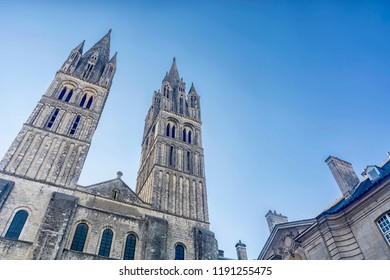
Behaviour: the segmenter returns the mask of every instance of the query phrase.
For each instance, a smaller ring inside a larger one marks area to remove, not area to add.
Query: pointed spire
[[[73,49],[75,51],[80,52],[78,53],[82,54],[85,41],[84,39],[80,44]]]
[[[109,63],[116,65],[117,55],[117,51],[111,59],[110,59]]]
[[[168,74],[168,78],[172,81],[170,82],[175,82],[180,81],[180,79],[176,63],[176,60],[174,56],[173,61],[171,67]]]
[[[104,63],[108,62],[109,58],[110,48],[110,40],[111,28],[106,35],[105,35],[93,46],[84,54],[84,57],[88,57],[91,54],[97,52],[99,53],[99,57],[103,58],[102,59],[103,64]]]
[[[196,94],[197,94],[196,90],[193,83],[192,82],[191,87],[189,91],[189,93],[194,92]]]

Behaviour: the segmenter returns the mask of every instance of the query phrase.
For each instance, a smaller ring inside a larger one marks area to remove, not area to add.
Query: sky
[[[111,29],[111,55],[118,51],[117,70],[108,99],[93,140],[79,183],[84,186],[116,178],[117,170],[124,173],[122,178],[134,191],[140,157],[144,120],[151,103],[153,92],[159,87],[175,56],[180,75],[187,84],[187,92],[192,82],[201,98],[203,139],[210,220],[210,228],[216,235],[219,245],[227,257],[236,258],[235,245],[239,240],[246,244],[249,259],[257,258],[270,233],[264,215],[271,209],[286,215],[290,221],[313,218],[342,194],[325,162],[329,154],[351,162],[359,176],[365,166],[384,162],[390,149],[389,109],[390,103],[390,3],[386,1],[173,1],[8,1],[0,0],[0,158],[4,155],[15,137],[73,48],[86,39],[84,52]]]

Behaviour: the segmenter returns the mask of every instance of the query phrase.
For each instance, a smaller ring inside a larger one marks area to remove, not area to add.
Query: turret
[[[80,59],[82,55],[84,44],[85,40],[84,40],[77,46],[72,50],[68,58],[64,63],[61,69],[64,72],[72,74],[77,66]]]
[[[105,68],[102,75],[100,79],[100,85],[107,87],[110,87],[114,75],[116,71],[116,61],[117,53],[114,54],[114,55],[105,67]]]
[[[200,107],[200,97],[197,93],[193,84],[192,82],[192,84],[188,94],[188,101],[189,107],[188,105],[189,117],[199,121],[201,120]]]

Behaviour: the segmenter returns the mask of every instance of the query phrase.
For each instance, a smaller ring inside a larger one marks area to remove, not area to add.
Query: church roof
[[[113,199],[124,202],[134,204],[142,205],[144,203],[130,187],[118,176],[118,178],[87,186],[83,187],[84,186],[78,186],[83,190],[88,192],[92,194],[98,195],[106,198]],[[114,198],[113,196],[116,191],[117,197]]]

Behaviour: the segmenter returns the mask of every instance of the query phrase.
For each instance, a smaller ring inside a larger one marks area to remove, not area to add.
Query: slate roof
[[[380,185],[384,180],[390,177],[390,161],[387,161],[384,165],[378,168],[381,174],[381,175],[376,181],[371,181],[368,177],[363,181],[359,182],[354,191],[352,195],[347,198],[343,198],[337,203],[328,209],[322,212],[318,217],[328,214],[334,214],[339,212],[343,210],[347,207],[355,202],[365,195],[366,193]]]

